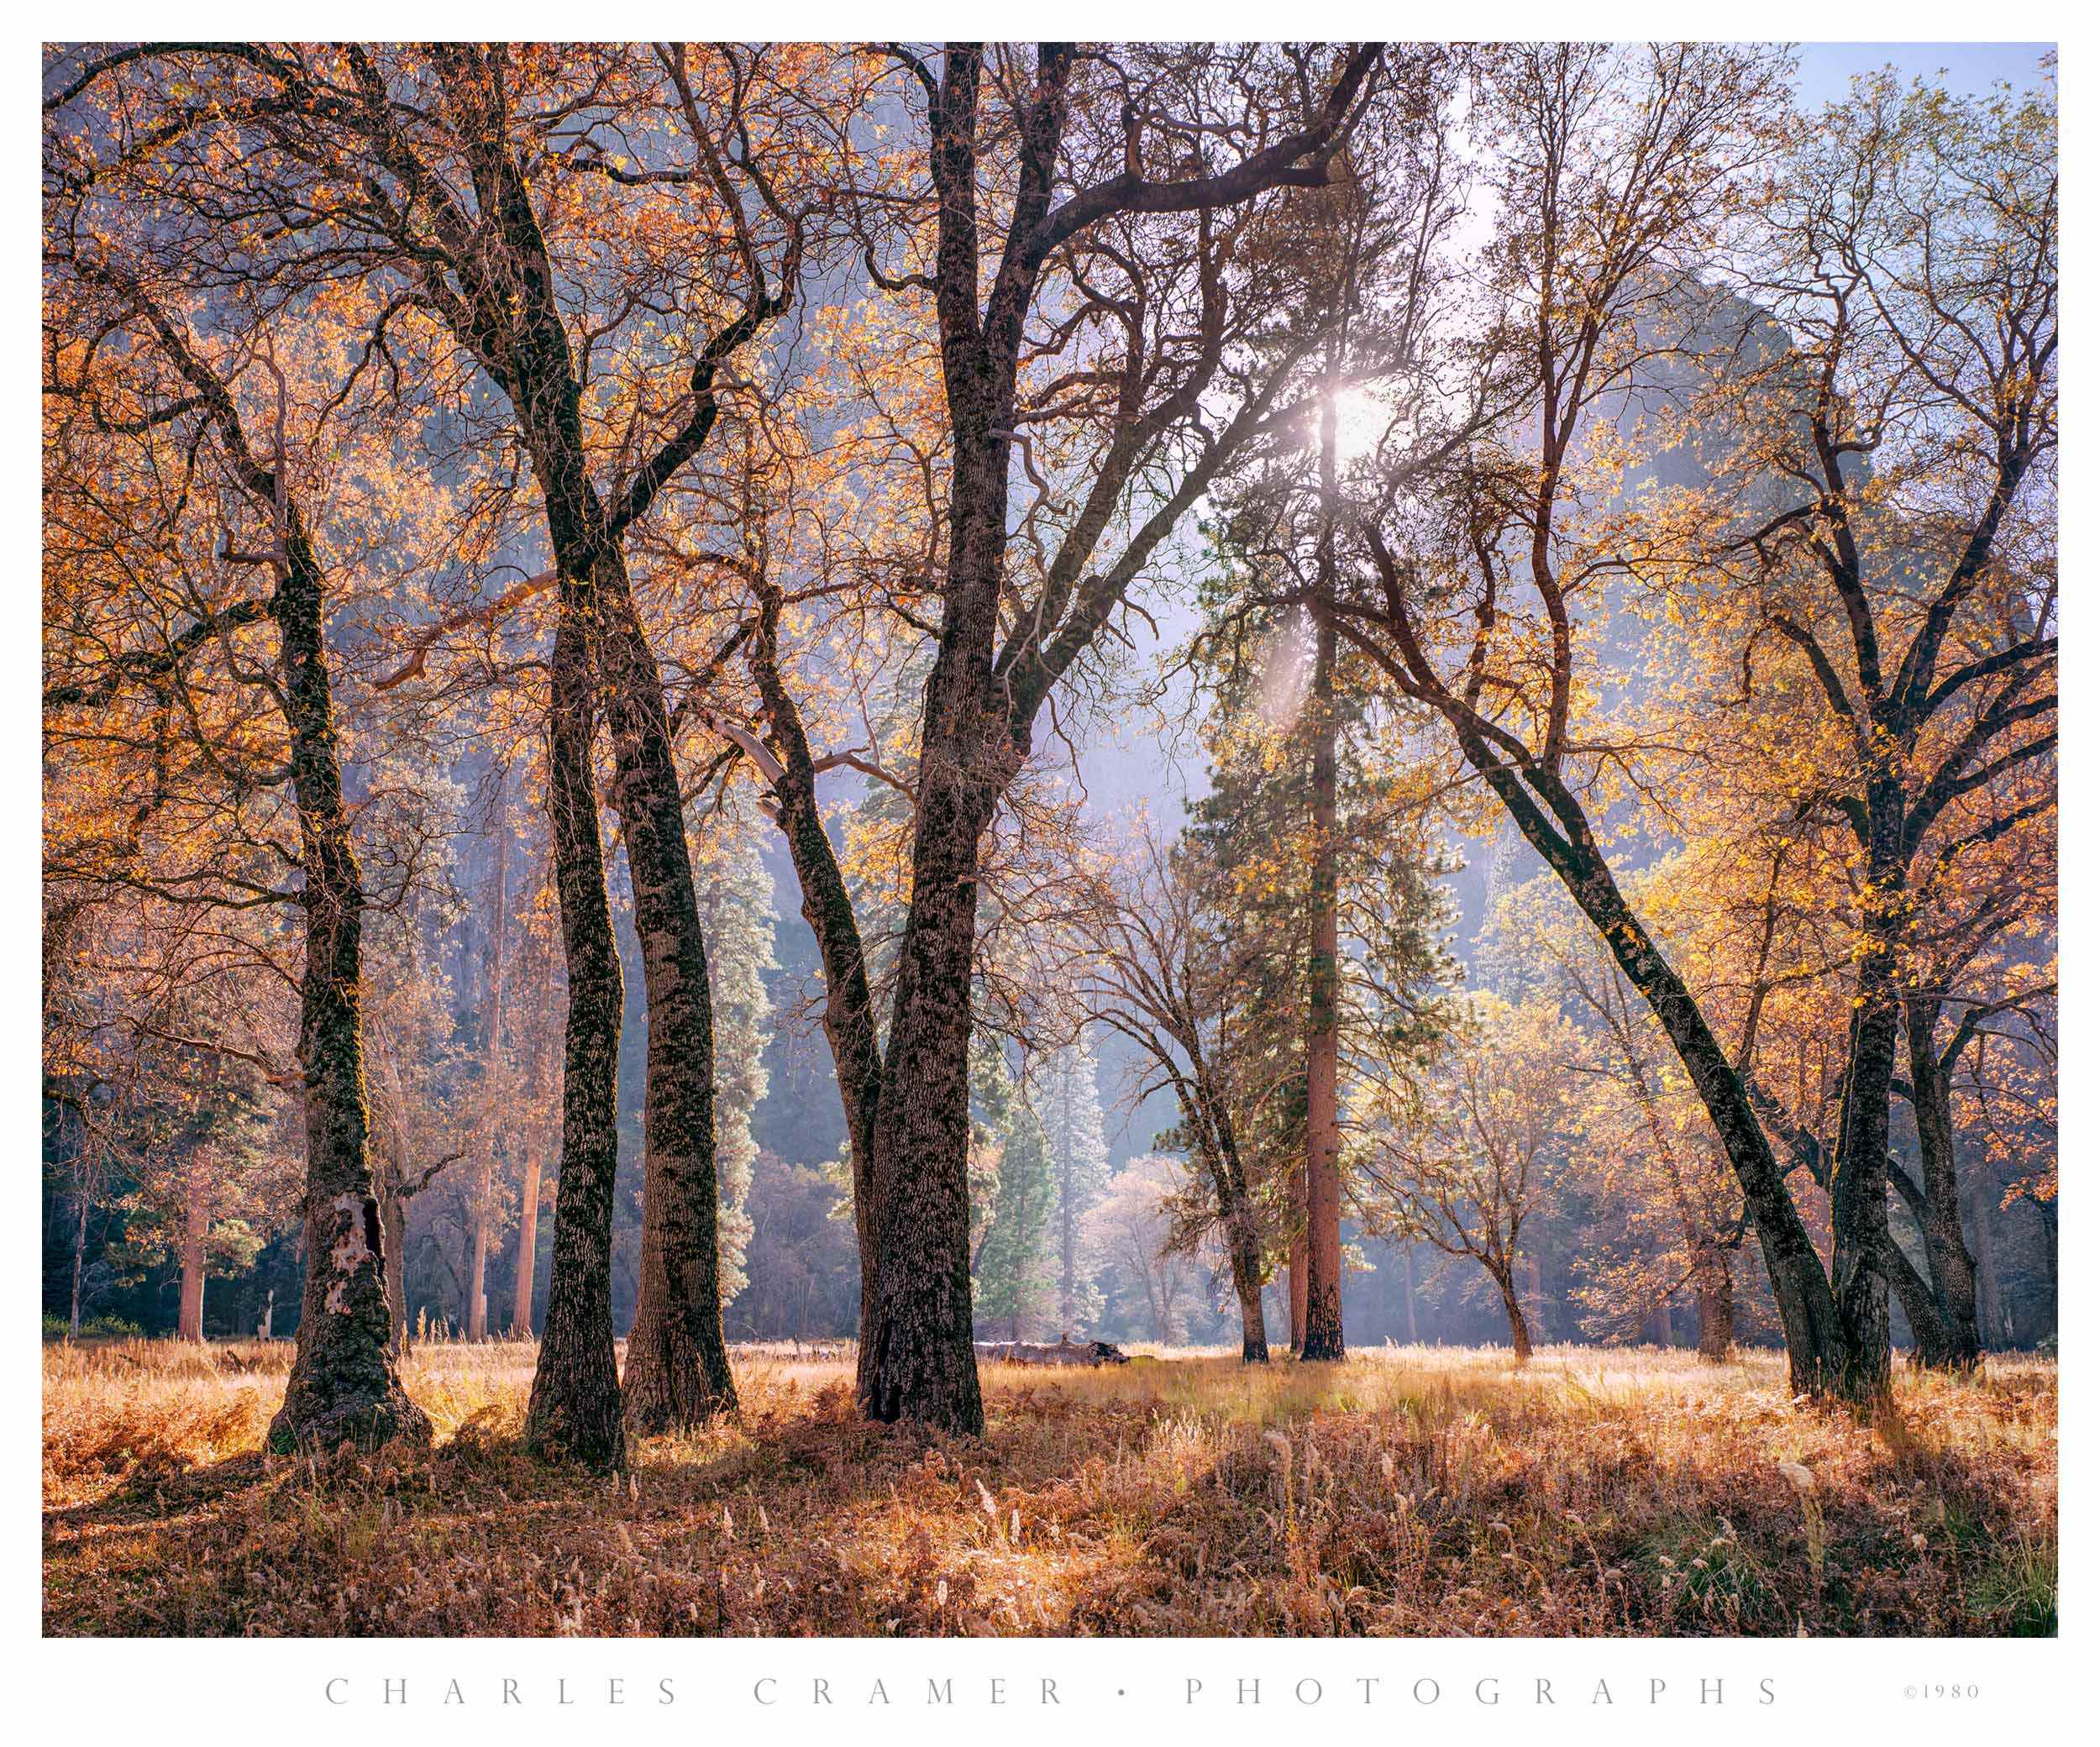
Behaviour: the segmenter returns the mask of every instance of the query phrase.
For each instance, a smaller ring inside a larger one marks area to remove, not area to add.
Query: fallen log
[[[1046,1345],[1016,1342],[975,1342],[975,1354],[979,1361],[1040,1366],[1097,1366],[1129,1363],[1129,1356],[1115,1345],[1104,1341],[1073,1342],[1063,1336],[1058,1344]]]

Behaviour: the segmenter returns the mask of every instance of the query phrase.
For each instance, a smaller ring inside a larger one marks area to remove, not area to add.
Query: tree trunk
[[[920,822],[915,845],[913,892],[900,963],[883,1099],[873,1159],[877,1241],[860,1352],[859,1390],[864,1412],[877,1420],[914,1419],[953,1433],[981,1434],[984,1420],[974,1346],[969,1257],[967,1062],[977,899],[976,856],[991,807],[977,784],[923,779]],[[955,758],[954,749],[935,745],[922,756],[922,764]]]
[[[864,1411],[877,1419],[911,1419],[952,1431],[981,1434],[984,1420],[972,1340],[967,1181],[968,1069],[980,843],[1001,796],[1026,759],[1036,712],[1070,661],[1093,642],[1117,595],[1109,588],[1097,613],[1074,611],[1047,649],[1026,637],[1019,666],[1002,666],[998,650],[1018,365],[1051,233],[1047,229],[1074,53],[1066,43],[1040,45],[1032,93],[1016,107],[1023,136],[1021,184],[988,303],[982,301],[978,102],[984,52],[979,44],[949,44],[933,92],[928,163],[937,199],[935,292],[949,436],[948,542],[937,654],[924,693],[910,900],[905,921],[871,1173],[877,1232],[858,1383]],[[1320,123],[1268,150],[1248,195],[1281,181],[1295,160],[1325,149],[1342,126],[1375,50],[1358,48],[1329,97]],[[1097,477],[1081,522],[1095,531],[1074,545],[1057,586],[1073,590],[1142,451],[1131,422],[1121,454]],[[1132,576],[1208,475],[1196,468],[1110,570]]]
[[[1263,1298],[1262,1259],[1260,1236],[1252,1205],[1241,1188],[1228,1213],[1226,1226],[1231,1269],[1235,1293],[1240,1307],[1242,1331],[1242,1364],[1267,1364],[1269,1360]]]
[[[1269,1360],[1257,1251],[1251,1256],[1246,1252],[1253,1246],[1235,1243],[1231,1257],[1233,1286],[1240,1309],[1242,1333],[1242,1363],[1248,1365],[1266,1365]]]
[[[570,1068],[620,1033],[618,963],[600,968],[596,915],[605,910],[603,862],[591,781],[588,687],[601,680],[616,774],[607,797],[620,821],[631,879],[648,1013],[643,1251],[635,1322],[630,1331],[623,1409],[634,1431],[645,1434],[689,1424],[736,1403],[722,1330],[713,1117],[714,1063],[709,977],[659,669],[635,610],[621,545],[625,523],[611,517],[588,472],[579,375],[554,290],[556,280],[523,174],[502,140],[505,118],[491,113],[483,165],[502,248],[514,269],[509,333],[498,342],[495,325],[460,333],[509,394],[540,486],[567,619],[572,607],[590,618],[590,634],[570,653],[585,664],[569,677],[582,691],[555,720],[578,714],[584,732],[562,754],[568,797],[554,796],[556,841],[571,840],[566,879],[583,910],[575,940],[589,961],[581,992],[571,951]],[[595,1160],[615,1153],[613,1105],[608,1101],[583,1193],[594,1249],[602,1197],[608,1245],[612,1166]],[[579,1421],[571,1432],[591,1461],[622,1459],[618,1441]],[[555,1274],[562,1273],[560,1203],[570,1187],[570,1092],[565,1086],[564,1154],[557,1208]],[[575,1379],[570,1409],[598,1413],[599,1359]],[[575,1291],[572,1278],[552,1282],[542,1366],[555,1332],[554,1290]],[[600,1113],[596,1060],[578,1119]],[[592,1262],[587,1277],[610,1297],[610,1270]],[[687,454],[703,444],[713,413],[702,417]],[[494,102],[491,92],[461,89],[470,103]],[[589,1024],[587,1038],[575,1027],[580,1004]],[[564,889],[564,946],[572,941]],[[586,1344],[598,1346],[595,1310]],[[564,1326],[564,1351],[580,1331]],[[696,396],[713,380],[696,374]],[[753,332],[740,322],[723,335]],[[609,989],[614,1006],[597,1010]]]
[[[546,1316],[525,1426],[528,1449],[609,1469],[624,1463],[625,1445],[611,1313],[611,1242],[617,1146],[616,1085],[623,984],[612,935],[591,763],[595,677],[591,647],[592,604],[588,585],[564,578],[553,657],[549,752],[549,807],[568,986],[564,1052],[562,1146]]]
[[[89,1196],[84,1181],[76,1195],[76,1218],[71,1262],[70,1335],[76,1340],[79,1338],[81,1322],[84,1260],[89,1213]]]
[[[1968,1191],[1970,1207],[1969,1229],[1974,1235],[1981,1345],[1988,1350],[2002,1350],[2011,1344],[2011,1327],[1998,1263],[1995,1220],[1997,1215],[1995,1186],[1987,1168],[1980,1163],[1971,1171]]]
[[[1402,1252],[1406,1308],[1406,1322],[1408,1339],[1411,1346],[1421,1344],[1419,1325],[1414,1246],[1410,1242],[1402,1246]]]
[[[293,1367],[268,1440],[278,1451],[352,1443],[373,1445],[396,1436],[427,1441],[430,1422],[405,1393],[396,1373],[366,1110],[360,1015],[363,888],[345,813],[325,653],[320,569],[295,509],[281,508],[286,564],[271,606],[280,630],[294,790],[301,830],[305,934],[299,1039],[307,1156],[304,1215],[305,1286]]]
[[[192,1181],[185,1203],[183,1231],[179,1250],[180,1290],[177,1337],[182,1340],[202,1342],[204,1339],[202,1319],[206,1266],[206,1242],[208,1227],[208,1210],[202,1183]]]
[[[490,1246],[486,1199],[492,1187],[492,1173],[485,1159],[477,1173],[476,1206],[470,1235],[465,1331],[468,1340],[482,1341],[487,1337],[487,1299],[485,1284]]]
[[[1944,1323],[1944,1362],[1957,1369],[1971,1369],[1981,1357],[1982,1344],[1977,1325],[1977,1265],[1964,1237],[1957,1147],[1948,1073],[1939,1058],[1936,1034],[1941,1002],[1921,995],[1904,1003],[1914,1112],[1919,1144],[1923,1197],[1923,1238],[1934,1294]]]
[[[722,1325],[715,1136],[714,1044],[709,971],[659,671],[634,614],[623,560],[613,551],[598,560],[604,620],[599,666],[607,682],[607,712],[617,771],[612,797],[622,821],[643,963],[649,1030],[644,1107],[644,1194],[639,1288],[622,1391],[629,1432],[641,1436],[692,1426],[737,1405]]]
[[[510,1328],[513,1339],[530,1340],[533,1333],[532,1317],[537,1261],[537,1231],[542,1172],[538,1142],[536,1137],[527,1141],[525,1171],[521,1193],[517,1267]]]
[[[1627,903],[1578,804],[1551,771],[1527,767],[1521,779],[1462,714],[1451,716],[1468,761],[1487,782],[1610,948],[1619,966],[1657,1017],[1711,1119],[1745,1197],[1746,1215],[1756,1233],[1787,1342],[1791,1391],[1814,1396],[1851,1388],[1857,1372],[1845,1363],[1846,1335],[1829,1277],[1794,1205],[1740,1075],[1712,1032],[1694,997]],[[1550,821],[1533,796],[1536,790],[1553,812]]]
[[[384,1281],[388,1298],[391,1349],[398,1356],[405,1356],[411,1349],[411,1331],[405,1281],[406,1199],[397,1192],[399,1179],[397,1170],[381,1175],[376,1188],[381,1213]]]
[[[493,1188],[496,1140],[508,1089],[503,1069],[503,1030],[508,926],[509,829],[502,784],[500,779],[494,820],[497,854],[496,918],[489,944],[489,1010],[480,1090],[482,1099],[469,1274],[467,1334],[470,1340],[484,1341],[490,1333],[486,1278],[491,1243],[491,1201]]]
[[[1504,1272],[1494,1276],[1503,1300],[1510,1332],[1515,1363],[1520,1366],[1529,1361],[1533,1351],[1530,1330],[1511,1272]]]
[[[1837,1147],[1830,1188],[1833,1248],[1830,1278],[1844,1340],[1840,1393],[1856,1402],[1876,1399],[1888,1388],[1890,1361],[1889,1288],[1893,1240],[1887,1225],[1889,1104],[1893,1091],[1898,1020],[1894,947],[1874,920],[1889,900],[1876,900],[1877,882],[1870,876],[1868,885],[1869,946],[1860,962]],[[1908,1315],[1921,1346],[1937,1345],[1937,1308],[1927,1293]]]
[[[643,966],[648,1029],[644,1109],[644,1194],[639,1285],[622,1393],[629,1431],[639,1436],[690,1427],[737,1404],[721,1323],[714,1120],[714,1049],[709,974],[659,671],[633,611],[623,559],[609,550],[596,560],[601,619],[599,668],[606,680],[607,712],[617,770],[611,798],[622,821]]]
[[[1290,1348],[1294,1356],[1303,1356],[1309,1306],[1309,1246],[1307,1227],[1308,1187],[1305,1162],[1301,1157],[1293,1167],[1290,1183],[1290,1205],[1293,1226],[1287,1264]]]
[[[1313,851],[1310,884],[1310,946],[1307,966],[1305,1182],[1306,1185],[1305,1300],[1299,1357],[1312,1361],[1340,1361],[1346,1354],[1341,1293],[1341,1136],[1338,1104],[1341,996],[1338,856],[1338,733],[1335,714],[1335,674],[1338,638],[1332,607],[1336,587],[1334,543],[1337,415],[1336,386],[1331,376],[1330,391],[1321,397],[1320,529],[1315,569],[1320,601],[1314,627],[1315,648],[1310,691]]]
[[[801,895],[801,911],[817,942],[823,968],[823,1022],[847,1125],[853,1212],[861,1266],[859,1328],[869,1326],[877,1238],[872,1178],[875,1125],[880,1107],[883,1067],[863,943],[848,890],[824,825],[816,790],[816,773],[801,716],[780,674],[778,647],[780,590],[767,584],[758,590],[761,611],[748,658],[782,769],[774,785]]]
[[[1698,1313],[1698,1351],[1703,1361],[1724,1364],[1731,1357],[1735,1342],[1735,1307],[1733,1282],[1725,1252],[1712,1242],[1694,1242],[1692,1251],[1692,1274]]]
[[[989,354],[974,342],[947,355],[946,384],[955,445],[950,478],[950,543],[941,639],[925,690],[911,894],[900,950],[872,1171],[876,1241],[857,1382],[864,1412],[877,1420],[912,1419],[955,1433],[981,1435],[984,1419],[974,1345],[969,1267],[968,1072],[981,841],[1027,749],[1008,723],[1009,701],[993,678],[1007,515],[1008,443],[995,432],[1011,422],[1014,380],[1011,356]]]
[[[1242,1323],[1242,1363],[1265,1364],[1269,1361],[1263,1298],[1263,1256],[1259,1222],[1246,1184],[1246,1177],[1229,1109],[1215,1095],[1210,1070],[1200,1040],[1191,1034],[1180,1039],[1189,1057],[1189,1075],[1173,1074],[1178,1099],[1194,1152],[1208,1167]]]

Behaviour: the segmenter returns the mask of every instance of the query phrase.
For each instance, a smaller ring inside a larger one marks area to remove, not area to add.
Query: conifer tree
[[[1084,1034],[1049,1057],[1041,1092],[1042,1121],[1055,1194],[1053,1221],[1057,1312],[1062,1332],[1077,1339],[1083,1335],[1100,1315],[1104,1302],[1096,1281],[1099,1262],[1085,1232],[1084,1218],[1105,1190],[1108,1179],[1108,1157],[1092,1047]]]

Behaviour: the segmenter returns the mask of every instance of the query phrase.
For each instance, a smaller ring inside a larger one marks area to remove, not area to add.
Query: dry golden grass
[[[1244,1371],[1231,1357],[1177,1352],[1095,1372],[987,1368],[987,1436],[925,1442],[853,1417],[848,1362],[740,1355],[741,1423],[645,1445],[629,1476],[591,1477],[538,1466],[516,1447],[533,1353],[520,1345],[426,1346],[409,1363],[408,1386],[438,1428],[434,1449],[288,1461],[260,1452],[290,1347],[134,1342],[45,1353],[45,1631],[55,1634],[1593,1634],[2054,1633],[2056,1607],[2056,1371],[2045,1361],[1996,1361],[1974,1382],[1899,1375],[1894,1410],[1873,1424],[1790,1404],[1773,1355],[1715,1369],[1680,1353],[1548,1350],[1520,1375],[1494,1351],[1389,1348],[1332,1367]]]

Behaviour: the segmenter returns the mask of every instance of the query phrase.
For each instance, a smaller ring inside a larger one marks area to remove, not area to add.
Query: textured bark
[[[1830,1286],[1735,1071],[1681,979],[1625,904],[1599,853],[1587,868],[1556,868],[1592,921],[1603,932],[1627,978],[1655,1011],[1707,1110],[1741,1188],[1771,1280],[1788,1351],[1790,1387],[1797,1393],[1819,1394],[1844,1388],[1841,1328]]]
[[[617,1146],[617,1066],[623,991],[611,921],[591,759],[594,723],[591,603],[588,588],[564,580],[553,654],[549,746],[549,811],[568,987],[564,1051],[561,1147],[547,1310],[526,1422],[527,1446],[539,1454],[609,1469],[625,1461],[625,1443],[611,1313],[611,1236]]]
[[[857,1381],[862,1410],[875,1420],[912,1419],[952,1433],[981,1434],[984,1422],[972,1341],[967,1179],[968,1057],[977,915],[979,847],[1001,794],[1022,761],[992,679],[1007,523],[1007,429],[1011,428],[1023,307],[1014,307],[990,334],[979,307],[975,193],[979,50],[951,45],[932,118],[932,162],[941,193],[939,315],[948,416],[954,446],[949,485],[949,543],[941,637],[925,690],[911,896],[903,931],[885,1067],[883,1107],[870,1159],[874,1235]],[[1060,57],[1044,124],[1053,150],[1068,65]],[[1023,202],[1047,207],[1048,163],[1038,161]]]
[[[1944,1363],[1960,1369],[1971,1368],[1981,1357],[1982,1344],[1977,1320],[1977,1267],[1964,1235],[1956,1132],[1951,1108],[1950,1063],[1942,1060],[1936,1036],[1941,1002],[1926,995],[1906,1000],[1904,1012],[1913,1106],[1920,1151],[1923,1209],[1920,1220],[1929,1277],[1944,1325]]]
[[[306,1267],[301,1325],[285,1396],[267,1435],[273,1450],[428,1439],[429,1420],[407,1397],[396,1372],[365,1096],[361,1021],[361,930],[365,898],[344,805],[325,639],[325,576],[298,505],[289,497],[283,473],[256,460],[228,391],[153,301],[122,275],[116,275],[216,425],[236,479],[270,522],[278,583],[265,607],[278,632],[281,676],[277,694],[289,735],[291,783],[300,831],[303,940],[298,1051],[307,1150],[302,1230]]]
[[[984,1419],[974,1351],[969,1256],[967,1067],[976,926],[978,848],[1006,771],[1003,758],[988,773],[986,750],[974,734],[945,732],[922,749],[921,805],[915,840],[913,894],[902,944],[885,1076],[886,1093],[872,1157],[875,1249],[857,1379],[864,1411],[877,1420],[912,1419],[953,1433],[981,1434]],[[929,687],[929,722],[961,722],[966,709],[940,707],[944,692],[961,689],[952,663],[938,659]],[[989,617],[996,599],[987,594],[982,605]]]
[[[686,1428],[737,1406],[721,1320],[712,1013],[708,968],[659,669],[633,611],[623,564],[613,553],[600,560],[600,576],[616,584],[601,595],[609,612],[601,653],[617,774],[613,795],[625,837],[648,1012],[648,1066],[644,1100],[644,1193],[640,1288],[623,1386],[629,1430],[638,1435]]]
[[[708,969],[659,671],[634,611],[623,557],[606,531],[603,509],[584,470],[582,435],[565,340],[556,320],[521,368],[528,435],[560,571],[591,614],[592,669],[601,677],[616,771],[609,798],[622,824],[642,954],[648,1034],[644,1106],[644,1199],[640,1287],[624,1387],[629,1429],[641,1435],[693,1424],[736,1403],[721,1323],[717,1241],[713,1041]],[[616,1054],[620,1010],[616,999],[611,1020]],[[588,739],[580,780],[589,787]],[[593,860],[601,895],[602,857]]]
[[[1205,1088],[1205,1062],[1199,1043],[1191,1036],[1188,1047],[1196,1083],[1178,1080],[1177,1086],[1184,1115],[1201,1158],[1208,1164],[1242,1328],[1242,1363],[1265,1364],[1270,1361],[1263,1302],[1263,1262],[1259,1220],[1250,1194],[1229,1110]]]
[[[90,1198],[83,1187],[75,1195],[76,1206],[71,1260],[69,1332],[72,1338],[77,1340],[81,1330],[84,1266]]]
[[[344,802],[324,644],[321,569],[295,508],[283,505],[273,479],[270,496],[279,502],[286,564],[271,611],[280,629],[285,706],[291,732],[291,770],[301,830],[305,934],[299,1044],[307,1154],[304,1219],[306,1278],[294,1363],[268,1441],[277,1450],[429,1437],[429,1421],[404,1392],[396,1373],[365,1101],[360,1011],[363,891]]]
[[[1242,1364],[1268,1364],[1269,1358],[1263,1304],[1258,1251],[1252,1244],[1235,1243],[1231,1252],[1231,1266],[1235,1293],[1239,1304],[1242,1329]]]
[[[1877,1267],[1901,1304],[1914,1338],[1916,1362],[1928,1367],[1940,1368],[1950,1363],[1942,1309],[1929,1280],[1916,1269],[1892,1233],[1887,1235],[1886,1247]],[[1891,1178],[1900,1181],[1903,1173],[1892,1168]]]
[[[1270,1361],[1263,1307],[1263,1258],[1260,1221],[1251,1195],[1229,1106],[1218,1095],[1201,1038],[1184,1008],[1184,1027],[1171,1039],[1154,1038],[1148,1045],[1172,1080],[1193,1150],[1210,1176],[1242,1327],[1242,1363],[1263,1365]],[[1173,1057],[1173,1044],[1179,1043],[1189,1064],[1185,1073]]]
[[[1897,955],[1892,912],[1901,894],[1891,889],[1888,874],[1870,870],[1865,898],[1866,947],[1859,964],[1839,1136],[1830,1188],[1833,1244],[1830,1280],[1844,1337],[1840,1393],[1856,1401],[1872,1400],[1887,1393],[1890,1377],[1889,1260],[1894,1244],[1887,1225],[1889,1106],[1893,1085],[1899,1008],[1896,986]],[[1936,1319],[1936,1308],[1927,1295],[1919,1311],[1929,1325]]]
[[[563,1301],[562,1345],[580,1338],[596,1352],[600,1313],[591,1312],[587,1337],[570,1326],[577,1283],[562,1277],[565,1264],[584,1265],[578,1225],[564,1249],[560,1209],[570,1189],[571,1120],[600,1115],[596,1055],[620,1030],[617,963],[606,984],[595,916],[604,909],[604,875],[591,780],[588,688],[600,679],[616,773],[608,798],[619,818],[631,875],[648,1018],[643,1266],[636,1323],[630,1333],[627,1413],[638,1433],[687,1424],[736,1403],[721,1326],[713,1120],[713,1041],[706,961],[659,669],[635,611],[622,550],[623,536],[669,480],[706,444],[718,412],[714,386],[718,368],[788,303],[795,270],[792,249],[779,297],[757,285],[739,313],[706,341],[690,372],[685,421],[607,504],[591,479],[581,407],[584,389],[557,294],[557,279],[523,168],[511,144],[508,99],[497,64],[478,49],[455,45],[440,51],[446,92],[475,169],[478,214],[440,202],[438,234],[466,296],[446,288],[433,304],[510,398],[541,494],[568,621],[587,617],[591,637],[571,639],[570,656],[586,664],[565,676],[576,697],[555,706],[556,737],[580,710],[586,731],[562,753],[568,795],[554,796],[556,840],[570,839],[570,864],[562,874],[571,1002],[569,1072],[591,1054],[592,1081],[580,1104],[565,1087],[564,1152],[547,1342],[556,1336],[555,1296]],[[597,1359],[570,1406],[594,1419],[574,1433],[591,1461],[620,1458],[599,1427]],[[433,186],[381,108],[368,123],[389,161],[421,186]],[[594,1252],[601,1194],[610,1209],[611,1166],[600,1186],[595,1162],[584,1191]],[[601,1107],[606,1134],[587,1142],[592,1157],[613,1147],[610,1097]],[[588,1261],[593,1290],[609,1293],[610,1269]],[[585,953],[584,994],[577,991],[577,947]],[[573,935],[568,913],[572,892],[580,907]],[[577,1035],[580,999],[590,1037]]]
[[[1246,1190],[1243,1173],[1239,1169],[1236,1152],[1233,1169],[1237,1185],[1223,1198],[1229,1261],[1235,1293],[1240,1306],[1242,1327],[1242,1363],[1265,1364],[1270,1361],[1263,1300],[1263,1277],[1261,1236],[1254,1209]]]

